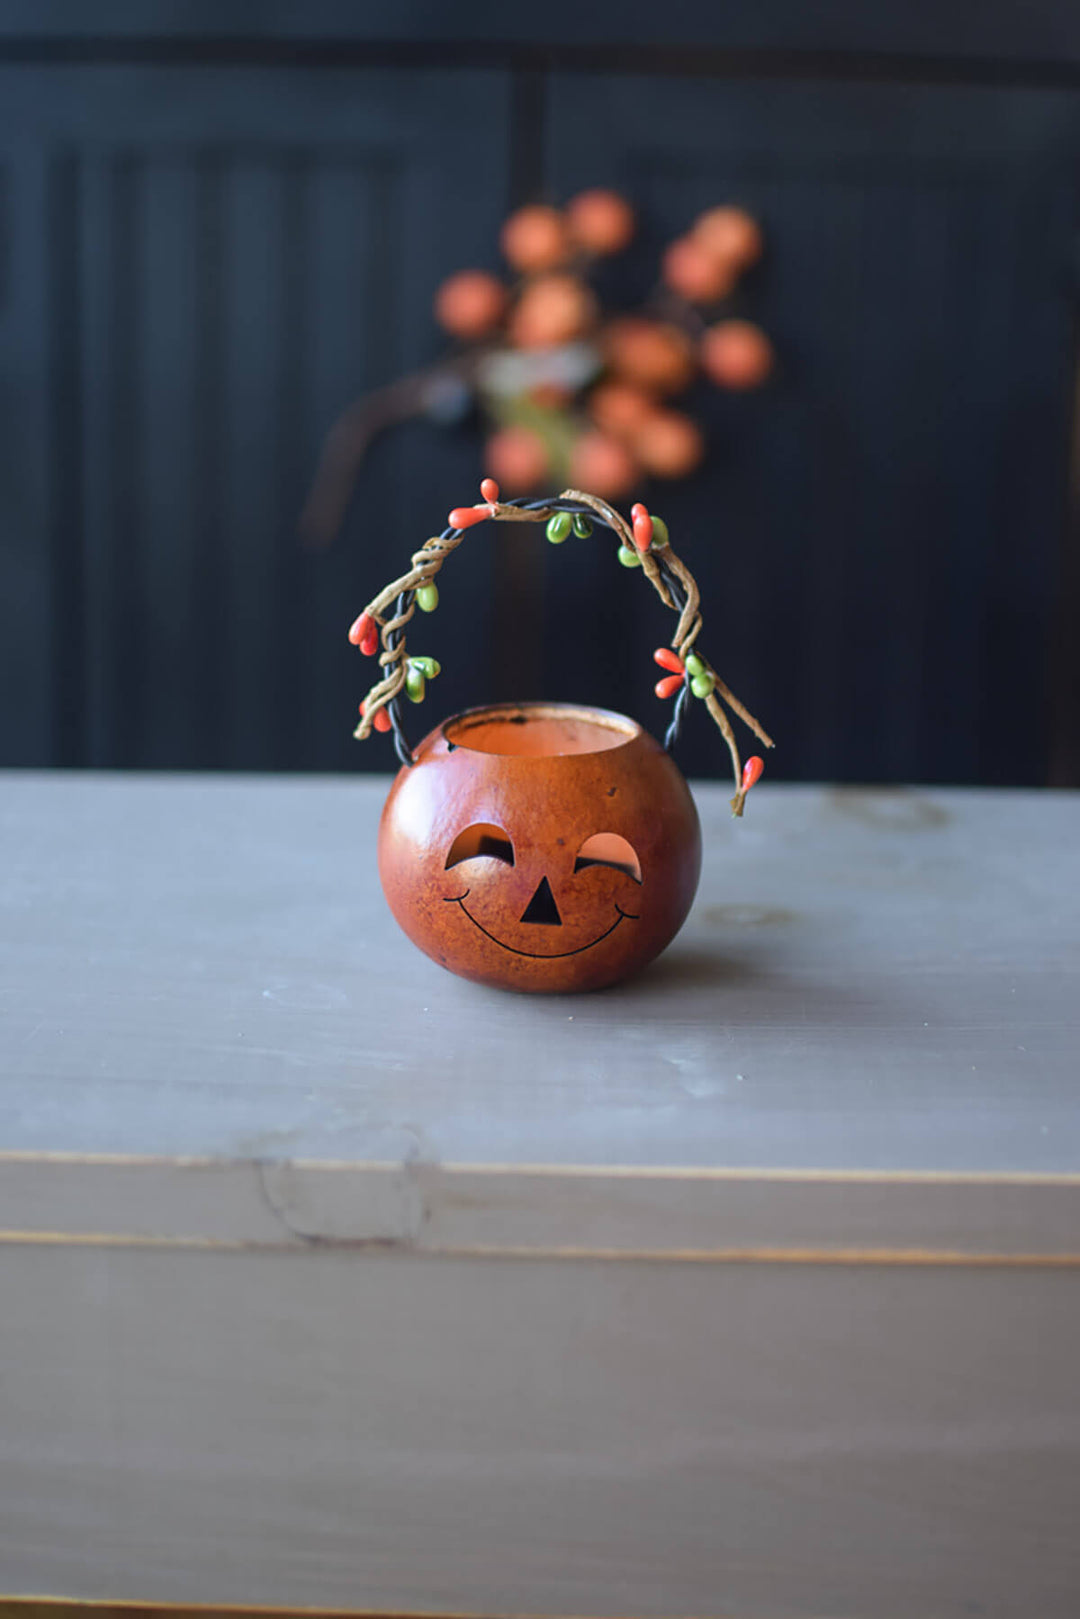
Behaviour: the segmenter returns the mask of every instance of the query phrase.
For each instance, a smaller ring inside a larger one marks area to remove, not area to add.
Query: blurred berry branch
[[[674,402],[703,374],[719,388],[740,391],[760,387],[773,369],[773,346],[758,326],[733,314],[731,302],[740,280],[763,253],[762,233],[755,219],[736,206],[709,209],[663,251],[659,282],[639,309],[605,313],[590,280],[600,261],[625,250],[635,233],[636,217],[626,200],[610,190],[591,190],[574,197],[562,211],[542,204],[523,207],[506,219],[499,244],[517,279],[510,286],[486,270],[464,269],[444,280],[435,297],[436,318],[457,343],[455,351],[429,368],[397,380],[351,404],[330,430],[301,520],[301,534],[311,546],[328,546],[341,526],[362,460],[378,433],[418,415],[452,425],[478,406],[488,426],[484,468],[514,494],[527,494],[550,478],[620,499],[644,477],[679,478],[694,470],[706,452],[700,423]]]

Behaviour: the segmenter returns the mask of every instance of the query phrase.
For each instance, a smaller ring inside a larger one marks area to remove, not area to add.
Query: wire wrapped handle
[[[692,574],[670,546],[665,533],[662,541],[654,536],[654,524],[643,505],[634,507],[632,524],[603,499],[571,488],[554,498],[501,501],[494,481],[486,479],[480,488],[486,499],[476,506],[454,509],[443,532],[429,539],[413,556],[410,571],[386,587],[368,606],[350,629],[350,639],[372,654],[381,639],[381,675],[361,705],[361,718],[354,734],[362,741],[375,729],[392,729],[395,750],[403,765],[411,767],[415,761],[401,715],[400,695],[424,686],[416,665],[434,665],[434,660],[408,660],[405,631],[419,604],[427,612],[438,602],[434,578],[470,528],[484,520],[550,523],[560,513],[599,524],[614,534],[633,565],[639,564],[664,604],[679,615],[670,653],[657,652],[658,661],[677,670],[678,689],[663,744],[669,752],[678,741],[691,697],[701,697],[728,745],[736,781],[732,812],[741,816],[746,794],[761,773],[761,760],[752,758],[743,769],[734,733],[724,703],[746,723],[766,748],[774,746],[771,738],[720,678],[695,645],[702,627],[699,592]]]

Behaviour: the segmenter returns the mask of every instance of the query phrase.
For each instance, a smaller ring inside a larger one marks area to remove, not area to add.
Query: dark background
[[[392,768],[384,738],[358,747],[350,733],[370,669],[344,641],[347,623],[456,504],[473,500],[482,470],[478,436],[419,423],[380,441],[365,464],[345,533],[329,553],[305,553],[295,527],[324,433],[351,398],[440,352],[430,299],[442,276],[464,264],[498,266],[497,229],[510,206],[603,183],[623,190],[642,212],[641,263],[708,205],[735,200],[761,217],[770,247],[747,298],[781,355],[777,378],[757,397],[711,397],[709,466],[683,485],[645,489],[700,581],[712,661],[779,740],[769,773],[777,778],[1080,783],[1079,576],[1070,495],[1080,274],[1080,18],[1074,5],[598,5],[48,4],[0,5],[0,762],[21,765],[334,770]],[[471,702],[538,695],[598,702],[662,726],[649,653],[671,630],[651,591],[613,563],[609,545],[545,547],[538,533],[480,528],[450,563],[422,647],[445,664],[416,730]],[[727,753],[699,715],[679,754],[688,771],[724,775]]]

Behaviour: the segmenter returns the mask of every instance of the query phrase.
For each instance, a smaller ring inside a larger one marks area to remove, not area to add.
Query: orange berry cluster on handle
[[[742,766],[727,709],[744,721],[768,748],[773,741],[719,677],[697,648],[701,628],[700,595],[692,574],[672,548],[666,524],[639,502],[632,509],[630,522],[602,498],[570,488],[554,499],[502,501],[497,481],[486,477],[481,485],[482,502],[450,511],[444,533],[431,538],[413,555],[410,571],[386,587],[351,624],[348,639],[367,656],[379,656],[381,676],[360,706],[360,722],[354,734],[362,741],[374,730],[393,732],[398,755],[407,766],[414,761],[397,710],[401,693],[417,704],[423,700],[427,684],[441,669],[435,658],[407,654],[405,630],[417,609],[432,613],[440,601],[435,579],[447,556],[462,542],[467,531],[484,520],[545,522],[548,540],[559,545],[572,535],[587,539],[596,520],[619,540],[618,559],[624,566],[641,568],[665,605],[680,615],[672,647],[657,648],[653,658],[668,673],[656,685],[657,696],[677,699],[664,742],[669,749],[677,738],[688,697],[700,698],[723,735],[731,756],[736,785],[732,811],[740,816],[746,794],[759,778],[764,764],[757,755]]]
[[[686,671],[684,663],[676,653],[665,647],[654,650],[654,660],[660,667],[672,671],[656,683],[655,690],[657,696],[662,699],[669,699],[684,685]]]
[[[365,611],[358,616],[351,626],[348,635],[350,643],[359,647],[362,653],[367,656],[373,656],[378,649],[379,635],[379,625],[372,615]]]
[[[384,707],[375,712],[372,723],[375,730],[381,733],[391,731],[391,722],[389,714]],[[358,707],[361,718],[365,715],[366,704],[363,700]]]

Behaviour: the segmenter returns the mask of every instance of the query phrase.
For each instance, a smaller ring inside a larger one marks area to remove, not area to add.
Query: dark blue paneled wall
[[[218,35],[191,7],[180,35],[129,30],[105,6],[98,33],[60,6],[45,27],[0,32],[0,763],[284,769],[391,768],[389,749],[349,737],[365,673],[343,639],[350,618],[475,486],[482,467],[475,437],[419,424],[385,437],[368,457],[342,539],[326,554],[302,550],[295,525],[326,429],[354,395],[432,358],[440,347],[429,306],[440,277],[463,263],[494,263],[498,222],[515,201],[613,183],[639,203],[645,236],[621,288],[629,296],[651,253],[710,202],[737,198],[764,219],[770,247],[746,294],[781,355],[777,377],[759,397],[702,399],[714,446],[706,469],[683,485],[649,490],[702,584],[714,661],[777,736],[776,777],[1004,782],[1080,779],[1072,628],[1078,583],[1067,508],[1074,386],[1079,84],[1069,60],[1024,62],[1011,43],[998,60],[883,47],[872,59],[792,45],[782,6],[775,34],[726,55],[717,37],[605,49],[578,39],[477,44],[426,36],[365,39],[325,11],[322,37]],[[546,548],[538,536],[480,530],[454,558],[424,644],[445,666],[424,718],[499,695],[597,700],[661,726],[649,650],[668,633],[661,608],[601,547]],[[704,724],[689,729],[681,757],[688,770],[722,775],[727,761]]]

